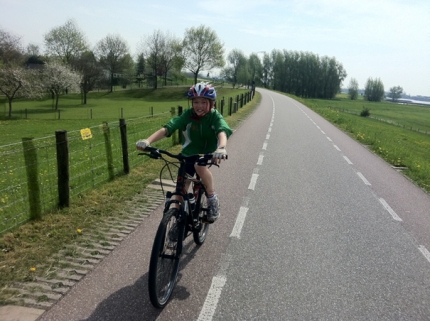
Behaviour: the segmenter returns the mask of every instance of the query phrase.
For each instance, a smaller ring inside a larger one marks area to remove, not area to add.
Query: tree
[[[136,66],[136,80],[138,84],[138,85],[140,89],[141,83],[144,79],[145,67],[145,60],[143,55],[142,53],[138,55],[138,58]]]
[[[238,78],[242,68],[243,70],[246,66],[246,58],[244,54],[241,50],[237,49],[234,49],[228,54],[227,59],[231,66],[231,71],[232,71],[230,80],[233,84],[233,89],[238,82]]]
[[[73,71],[67,66],[57,61],[51,61],[53,62],[46,63],[43,72],[43,82],[46,88],[54,95],[55,99],[55,110],[59,109],[58,108],[58,103],[60,95],[65,92],[74,91],[79,91],[79,87],[81,83],[81,76],[77,73]]]
[[[142,40],[142,44],[141,45],[143,54],[145,58],[146,62],[152,71],[153,83],[153,88],[157,90],[158,84],[157,77],[162,65],[163,53],[165,49],[166,43],[165,36],[161,30],[155,30],[152,35],[148,36]]]
[[[12,102],[14,99],[26,97],[27,98],[36,98],[42,96],[42,86],[40,86],[40,82],[35,81],[35,71],[25,69],[20,66],[15,66],[9,65],[0,69],[0,92],[4,94],[8,100],[9,109],[8,110],[8,116],[11,117],[12,115]]]
[[[209,71],[214,68],[221,68],[224,66],[225,62],[223,57],[224,53],[223,43],[219,39],[215,31],[213,31],[208,27],[203,26],[205,25],[200,25],[199,27],[195,28],[186,29],[183,44],[183,55],[185,59],[184,67],[193,73],[194,77],[194,83],[197,83],[197,78],[200,71],[205,70]]]
[[[23,51],[21,45],[20,38],[4,30],[0,29],[0,68],[4,64],[16,63],[20,63],[23,57]]]
[[[95,85],[99,79],[103,77],[103,70],[97,60],[93,52],[91,51],[87,51],[82,53],[79,57],[74,60],[73,64],[73,68],[79,72],[82,76],[81,83],[80,83],[82,95],[82,103],[85,104],[87,103],[87,95],[89,91],[93,90]]]
[[[44,36],[45,42],[46,51],[48,55],[52,55],[57,57],[65,63],[70,64],[74,58],[79,57],[80,54],[88,49],[88,46],[83,33],[79,29],[76,24],[73,20],[68,20],[64,25],[54,28]]]
[[[26,48],[26,54],[29,56],[40,56],[40,49],[38,45],[32,44],[28,44]]]
[[[369,101],[380,102],[384,96],[385,92],[384,91],[384,86],[380,79],[378,78],[375,79],[369,78],[366,83],[365,88],[364,97]]]
[[[264,88],[268,88],[272,77],[272,62],[270,58],[269,54],[265,53],[263,57],[262,72],[262,80],[264,87]]]
[[[182,70],[184,63],[184,59],[182,55],[182,41],[176,38],[169,34],[166,35],[166,36],[164,49],[162,53],[162,58],[161,63],[162,71],[164,79],[164,85],[167,85],[167,76],[170,71],[174,70],[178,71]]]
[[[101,65],[109,72],[110,78],[110,92],[114,91],[113,90],[113,84],[114,74],[121,73],[128,62],[126,55],[129,55],[129,52],[127,44],[119,35],[109,35],[97,43],[95,50],[95,53],[98,58]]]
[[[351,100],[356,100],[358,96],[358,94],[359,86],[357,81],[355,78],[351,78],[348,88],[348,93],[350,97]]]
[[[248,61],[248,67],[250,78],[252,82],[258,81],[261,79],[262,69],[262,65],[260,60],[257,54],[253,53],[252,53],[249,58]]]
[[[388,96],[389,97],[393,100],[391,101],[396,101],[400,98],[401,98],[403,92],[403,88],[399,86],[395,86],[390,88]]]
[[[125,89],[127,85],[131,85],[132,86],[135,82],[136,77],[135,70],[135,63],[133,59],[130,54],[126,54],[123,59],[123,67],[121,77],[119,77],[120,84],[124,87]]]

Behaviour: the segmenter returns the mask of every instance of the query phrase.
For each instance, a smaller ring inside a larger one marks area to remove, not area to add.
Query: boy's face
[[[192,105],[195,113],[200,117],[204,116],[205,114],[209,112],[210,106],[210,101],[208,100],[209,99],[197,97],[199,98],[194,98],[192,101]]]

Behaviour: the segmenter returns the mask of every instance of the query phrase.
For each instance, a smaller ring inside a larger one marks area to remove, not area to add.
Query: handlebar
[[[182,162],[190,163],[194,163],[200,166],[215,165],[219,166],[214,162],[212,154],[197,155],[185,156],[181,154],[173,154],[165,150],[160,149],[153,147],[149,146],[144,149],[150,153],[138,153],[138,155],[145,155],[150,157],[154,159],[159,159],[163,158],[162,153],[172,158],[174,158]]]

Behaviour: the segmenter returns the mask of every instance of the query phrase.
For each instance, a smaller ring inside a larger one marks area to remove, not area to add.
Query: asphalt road
[[[213,170],[221,203],[221,217],[211,228],[205,244],[198,249],[191,240],[186,245],[178,282],[172,299],[163,311],[151,307],[147,291],[147,279],[150,251],[162,208],[158,209],[58,303],[37,320],[68,320],[284,320],[430,320],[430,223],[430,197],[373,154],[306,107],[289,98],[260,88],[263,97],[261,105],[230,139],[228,144],[229,160]]]

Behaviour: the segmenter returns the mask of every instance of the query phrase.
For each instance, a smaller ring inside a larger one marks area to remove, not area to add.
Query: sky
[[[369,78],[380,78],[387,92],[392,86],[401,86],[406,94],[413,95],[430,96],[430,0],[424,0],[255,0],[215,0],[211,1],[151,0],[0,0],[0,28],[20,37],[24,47],[31,43],[39,46],[44,52],[44,35],[54,28],[65,24],[67,20],[73,19],[85,36],[91,47],[109,34],[117,34],[127,41],[131,55],[136,55],[143,39],[158,30],[183,39],[186,29],[203,25],[212,29],[224,44],[226,57],[232,49],[239,49],[247,56],[256,52],[260,57],[275,50],[301,51],[334,58],[342,64],[348,75],[341,86],[346,88],[354,77],[362,89]]]

